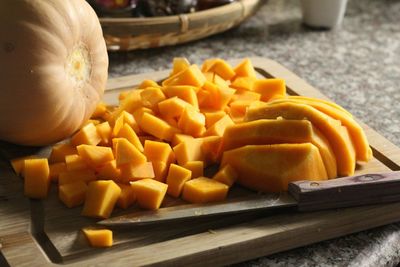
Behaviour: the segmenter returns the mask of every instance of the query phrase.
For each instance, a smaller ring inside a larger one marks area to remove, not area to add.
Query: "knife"
[[[288,192],[276,193],[252,194],[246,197],[231,199],[222,202],[202,204],[190,204],[164,208],[148,211],[140,211],[107,219],[97,222],[99,225],[113,227],[143,225],[216,216],[238,214],[249,212],[258,212],[272,209],[296,207],[297,211],[315,211],[336,208],[340,208],[400,201],[400,171],[384,173],[372,173],[321,181],[311,181],[307,180],[291,182],[288,187]]]

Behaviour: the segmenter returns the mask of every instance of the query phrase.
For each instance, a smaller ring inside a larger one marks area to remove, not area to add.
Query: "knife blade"
[[[139,211],[124,215],[114,217],[96,222],[101,225],[113,227],[143,225],[158,223],[164,223],[173,221],[233,214],[240,214],[246,212],[258,212],[273,209],[295,207],[300,211],[314,211],[327,209],[349,207],[372,204],[376,204],[400,201],[400,171],[384,173],[374,173],[358,175],[323,181],[312,181],[306,180],[289,183],[288,192],[276,193],[254,194],[244,197],[233,199],[229,199],[223,202],[202,204],[190,204],[164,208],[148,211]]]

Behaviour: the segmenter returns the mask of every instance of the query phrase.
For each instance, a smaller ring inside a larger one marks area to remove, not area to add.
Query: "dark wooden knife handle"
[[[300,181],[289,183],[289,192],[298,202],[298,209],[301,211],[311,211],[335,208],[358,206],[372,204],[376,204],[400,201],[400,171],[385,173],[373,173],[347,177],[322,181]]]

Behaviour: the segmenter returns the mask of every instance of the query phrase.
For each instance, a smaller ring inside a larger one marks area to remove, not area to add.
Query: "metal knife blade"
[[[277,208],[293,207],[297,205],[297,201],[292,196],[285,192],[278,194],[253,194],[249,196],[216,203],[179,205],[178,206],[163,208],[153,211],[140,211],[125,215],[110,218],[98,222],[98,224],[106,226],[125,226],[142,225],[165,222],[204,217],[218,216],[232,214],[237,214],[245,212],[258,211]]]
[[[197,204],[182,205],[173,207],[163,208],[153,211],[142,211],[103,220],[97,223],[104,226],[127,226],[142,225],[180,220],[186,219],[224,215],[281,208],[296,207],[300,211],[313,211],[327,209],[393,202],[400,201],[400,170],[386,173],[374,173],[345,177],[322,181],[312,181],[306,180],[293,182],[289,184],[289,193],[271,194],[252,194],[243,198],[230,199],[226,201],[217,203]]]

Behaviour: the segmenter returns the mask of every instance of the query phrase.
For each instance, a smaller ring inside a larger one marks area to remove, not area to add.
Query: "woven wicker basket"
[[[263,0],[240,0],[227,5],[193,13],[173,16],[142,18],[100,18],[108,50],[113,51],[142,49],[172,45],[183,43],[203,38],[210,35],[225,31],[239,24],[254,13]]]

